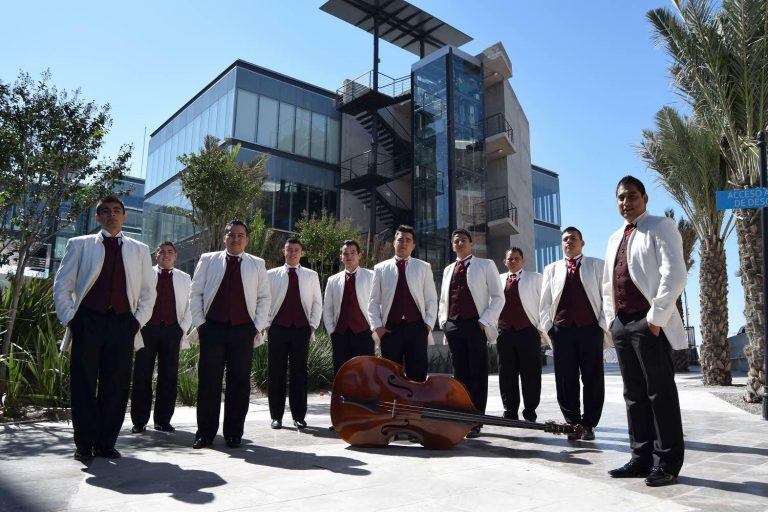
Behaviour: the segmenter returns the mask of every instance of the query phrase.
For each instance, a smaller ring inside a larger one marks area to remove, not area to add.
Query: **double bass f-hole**
[[[413,391],[411,388],[398,383],[398,378],[395,374],[390,374],[388,378],[388,384],[394,388],[401,389],[407,392],[407,398],[413,398]],[[400,380],[402,383],[402,378]]]

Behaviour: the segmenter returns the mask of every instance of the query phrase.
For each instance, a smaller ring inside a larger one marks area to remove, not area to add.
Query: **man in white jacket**
[[[139,330],[151,317],[156,294],[149,250],[146,245],[123,235],[122,226],[127,219],[123,203],[115,196],[105,196],[96,206],[96,219],[102,228],[98,233],[73,238],[68,241],[54,281],[53,293],[57,317],[67,329],[61,350],[67,350],[71,340],[71,404],[76,450],[73,458],[82,461],[90,460],[94,455],[109,458],[120,458],[115,445],[126,411],[130,384],[133,350],[143,346]]]
[[[176,431],[170,422],[174,412],[177,394],[178,369],[179,353],[192,322],[189,301],[191,278],[188,274],[174,267],[177,256],[176,249],[172,242],[166,241],[160,244],[155,253],[157,264],[154,268],[157,296],[151,317],[142,330],[144,347],[137,351],[135,356],[131,402],[132,433],[140,433],[144,431],[149,420],[152,402],[152,383],[156,359],[158,366],[155,404],[154,411],[154,429],[171,433]]]
[[[604,260],[585,256],[581,253],[585,244],[581,232],[573,226],[562,230],[561,245],[565,258],[545,267],[543,280],[540,309],[542,328],[548,335],[553,345],[557,399],[565,420],[570,424],[581,424],[584,428],[583,440],[594,440],[594,428],[600,420],[604,399],[603,345],[607,340],[601,293]],[[581,410],[579,378],[583,382],[583,414]],[[569,434],[569,439],[576,439],[577,435]]]
[[[354,357],[363,355],[374,356],[375,347],[370,326],[367,319],[367,307],[374,272],[359,266],[361,253],[359,244],[353,240],[346,240],[341,247],[340,260],[344,266],[344,270],[330,277],[327,281],[323,303],[323,321],[327,332],[331,334],[334,375],[345,362]]]
[[[300,265],[300,260],[303,255],[303,246],[298,238],[289,238],[282,249],[286,264],[268,271],[272,300],[268,341],[268,399],[273,429],[280,429],[285,408],[286,392],[286,383],[290,372],[289,392],[288,396],[293,422],[297,429],[306,429],[308,370],[307,365],[310,339],[320,323],[322,312],[322,298],[318,273]]]
[[[674,483],[683,463],[684,443],[680,408],[670,350],[688,347],[676,301],[685,287],[687,272],[683,256],[682,241],[675,222],[671,218],[652,216],[646,210],[648,198],[642,181],[627,175],[619,181],[616,191],[616,202],[625,224],[611,236],[607,247],[603,286],[605,309],[623,378],[632,458],[626,465],[608,472],[613,478],[646,477],[647,486],[661,486]]]
[[[452,356],[455,377],[466,386],[474,405],[480,413],[485,413],[488,392],[487,347],[488,342],[496,340],[498,318],[504,304],[503,292],[499,282],[497,269],[494,261],[477,257],[472,254],[473,244],[471,235],[467,230],[457,229],[452,234],[452,248],[458,258],[444,269],[442,280],[438,314],[439,324],[444,331]],[[480,430],[480,426],[474,426],[467,437],[478,437]]]
[[[193,448],[198,449],[211,445],[218,430],[221,401],[222,381],[226,369],[226,384],[223,432],[226,444],[231,448],[240,447],[250,398],[250,379],[254,344],[260,343],[262,332],[267,326],[270,303],[270,291],[264,260],[245,252],[249,239],[247,225],[239,220],[232,220],[225,228],[224,240],[225,250],[202,254],[195,270],[191,286],[190,305],[192,320],[197,329],[200,347],[200,361],[198,367],[197,429]]]
[[[437,314],[437,294],[431,267],[428,262],[410,257],[416,246],[415,232],[412,226],[400,225],[396,230],[394,244],[395,256],[391,259],[381,262],[374,267],[374,275],[368,309],[368,320],[379,338],[382,356],[404,366],[406,375],[417,382],[426,380],[428,369],[427,347],[432,337],[431,333]]]

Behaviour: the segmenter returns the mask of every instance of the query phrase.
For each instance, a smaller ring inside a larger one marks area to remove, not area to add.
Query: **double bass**
[[[340,368],[334,380],[331,398],[331,419],[335,432],[352,446],[369,447],[386,446],[397,434],[402,434],[430,449],[448,449],[461,442],[473,427],[480,424],[541,430],[555,434],[571,433],[581,436],[584,427],[553,422],[539,423],[515,420],[482,414],[474,407],[468,392],[462,383],[452,377],[442,376],[429,376],[425,382],[418,382],[408,379],[404,374],[402,366],[386,359],[367,356],[359,356],[349,360]]]

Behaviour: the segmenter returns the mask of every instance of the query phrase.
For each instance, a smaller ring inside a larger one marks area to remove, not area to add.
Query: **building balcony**
[[[511,201],[509,201],[507,196],[502,196],[486,201],[485,211],[487,226],[489,234],[494,237],[499,236],[509,236],[519,233],[517,209]]]
[[[488,160],[493,160],[505,157],[517,153],[514,144],[514,135],[513,130],[510,124],[502,113],[498,113],[491,116],[486,119],[486,127],[485,152]]]
[[[399,155],[394,157],[388,154],[380,152],[376,154],[370,150],[351,158],[341,163],[341,170],[338,182],[340,188],[348,190],[355,190],[372,187],[378,187],[395,179],[410,168],[410,154]]]
[[[411,96],[411,90],[410,75],[396,79],[378,72],[378,81],[374,85],[374,72],[371,70],[352,80],[345,80],[343,85],[336,92],[336,99],[335,106],[338,111],[351,115],[356,115],[365,111],[372,111],[409,100]]]
[[[483,51],[480,57],[483,63],[484,75],[484,87],[488,88],[512,77],[512,69],[511,62],[502,44],[499,42]]]

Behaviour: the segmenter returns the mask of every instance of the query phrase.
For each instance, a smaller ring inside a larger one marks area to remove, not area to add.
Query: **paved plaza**
[[[138,435],[130,434],[130,418],[126,418],[117,447],[124,456],[119,460],[96,459],[86,465],[73,460],[72,427],[66,423],[41,423],[4,426],[0,440],[0,511],[164,511],[187,510],[216,511],[386,511],[559,511],[749,511],[768,510],[768,422],[710,394],[697,373],[677,374],[686,438],[686,460],[677,485],[649,489],[641,479],[612,480],[605,472],[626,462],[629,458],[621,379],[615,364],[606,366],[606,402],[595,442],[575,441],[534,430],[486,427],[478,439],[469,439],[448,451],[431,451],[403,441],[381,449],[353,449],[329,431],[329,395],[311,394],[307,429],[299,433],[294,427],[270,430],[267,398],[252,400],[242,449],[228,449],[219,436],[211,449],[194,450],[195,408],[179,407],[172,421],[178,430],[174,435],[151,431]],[[551,364],[545,371],[539,420],[560,419]],[[488,414],[501,415],[502,408],[496,375],[490,378]],[[285,423],[290,425],[290,413],[286,411]]]

